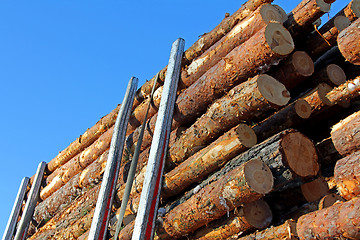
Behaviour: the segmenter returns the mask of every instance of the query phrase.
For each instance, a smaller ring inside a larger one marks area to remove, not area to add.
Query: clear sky
[[[18,1],[2,0],[0,4],[0,77],[1,85],[0,104],[1,118],[0,156],[2,169],[0,176],[0,236],[2,236],[22,178],[34,175],[40,161],[48,162],[101,118],[112,110],[122,101],[127,83],[131,76],[139,77],[139,86],[152,77],[167,64],[171,45],[178,37],[185,39],[187,48],[197,40],[199,35],[212,30],[224,17],[226,12],[233,13],[246,1],[216,1],[212,0],[202,1],[182,0],[177,6],[171,1],[117,1],[113,0],[101,1],[90,0],[32,1]],[[287,13],[301,1],[276,0],[273,2],[284,8]],[[339,0],[332,7],[330,18],[350,1]]]

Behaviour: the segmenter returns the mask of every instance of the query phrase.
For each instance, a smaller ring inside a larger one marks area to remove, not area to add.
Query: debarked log
[[[346,60],[353,64],[358,65],[360,65],[360,50],[359,46],[360,38],[360,19],[358,19],[352,23],[349,27],[340,32],[337,38],[338,47],[340,51]]]

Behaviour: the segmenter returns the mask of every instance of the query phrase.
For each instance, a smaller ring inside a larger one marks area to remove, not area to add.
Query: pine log
[[[176,165],[182,162],[188,157],[195,153],[194,148],[206,145],[214,138],[218,137],[222,133],[228,130],[240,122],[248,122],[256,118],[260,118],[275,106],[282,106],[286,105],[290,98],[290,96],[284,85],[268,75],[262,74],[255,77],[233,88],[229,93],[212,104],[204,115],[201,116],[191,127],[184,131],[182,135],[169,149],[168,161]]]
[[[302,38],[312,31],[313,27],[312,23],[314,22],[324,14],[330,11],[330,4],[324,2],[324,0],[302,0],[288,15],[288,20],[284,22],[284,26],[288,29],[294,39],[298,41],[298,38]]]
[[[331,86],[338,86],[345,83],[346,81],[346,76],[344,71],[342,68],[335,64],[330,64],[316,72],[311,78],[313,80],[317,82],[323,82],[328,84]]]
[[[342,104],[347,103],[356,98],[360,95],[360,76],[352,80],[350,80],[343,84],[335,88],[326,94],[326,98],[332,105],[337,104]]]
[[[291,90],[302,82],[308,77],[312,75],[314,71],[314,64],[312,60],[308,54],[303,51],[295,51],[289,58],[282,62],[279,66],[272,68],[268,74],[275,78],[283,84],[284,84],[287,89]]]
[[[330,191],[327,183],[324,178],[320,177],[312,181],[305,183],[300,186],[302,194],[306,200],[306,201],[311,202],[313,202],[319,200],[324,196],[331,193],[330,192]]]
[[[342,157],[336,149],[333,143],[331,138],[330,137],[326,139],[325,139],[320,142],[316,144],[316,147],[319,159],[319,162],[322,168],[331,168],[333,169],[337,161],[342,158]]]
[[[358,239],[360,236],[359,227],[360,229],[360,210],[360,198],[355,198],[347,202],[342,203],[338,203],[328,208],[316,211],[305,215],[299,218],[297,222],[297,230],[298,236],[300,240],[309,239]]]
[[[291,220],[288,220],[284,223],[278,226],[274,226],[261,231],[258,231],[252,234],[243,237],[237,238],[233,238],[231,239],[248,240],[279,240],[277,239],[286,240],[296,240],[297,238],[296,227],[296,223],[295,221],[290,219]]]
[[[353,198],[360,194],[360,151],[357,151],[343,158],[337,162],[334,171],[335,180],[336,182],[338,191],[342,197],[348,200]]]
[[[257,32],[267,25],[270,22],[278,22],[283,23],[284,16],[281,13],[280,7],[275,7],[270,4],[264,4],[257,9],[249,16],[235,25],[232,30],[213,45],[209,49],[196,59],[182,72],[181,79],[182,83],[186,86],[190,86],[208,70],[216,64],[232,50],[246,41]]]
[[[162,227],[170,237],[178,237],[187,234],[212,221],[219,218],[242,204],[260,199],[265,194],[272,190],[273,182],[273,178],[270,169],[263,163],[257,160],[250,160],[229,172],[218,180],[207,186],[202,189],[190,199],[174,208],[164,216]]]
[[[319,202],[318,207],[319,210],[327,208],[333,205],[338,202],[343,202],[346,200],[342,198],[342,197],[337,194],[333,193],[325,195]]]
[[[177,107],[174,113],[174,118],[172,128],[180,125],[184,125],[193,121],[206,110],[207,106],[216,99],[222,96],[225,92],[230,90],[233,86],[245,81],[250,77],[255,76],[258,71],[262,71],[279,61],[291,52],[294,47],[291,36],[285,28],[280,23],[269,23],[267,26],[259,31],[247,41],[233,50],[217,64],[208,71],[192,85],[181,93],[178,97],[176,103]],[[154,128],[157,115],[154,115],[148,122],[148,128],[145,133],[142,148],[143,149],[150,145],[152,133]],[[130,148],[137,141],[140,129],[138,127],[127,139],[127,144]]]
[[[117,117],[118,112],[120,108],[119,104],[113,111],[99,120],[94,126],[89,129],[82,135],[76,140],[72,143],[64,150],[59,153],[56,157],[49,162],[47,166],[49,171],[53,172],[54,170],[63,165],[72,158],[89,146],[94,142],[104,133],[114,125]]]
[[[360,65],[360,49],[359,45],[360,39],[360,21],[359,19],[355,21],[351,24],[351,25],[338,34],[337,40],[338,46],[340,51],[346,60],[353,64],[358,65]]]
[[[331,133],[331,137],[335,147],[340,154],[344,156],[351,154],[352,152],[360,150],[360,111],[358,111],[349,116],[335,125],[333,127]]]
[[[257,200],[257,201],[245,204],[241,207],[235,210],[229,214],[218,220],[216,220],[201,228],[196,231],[188,236],[189,239],[206,240],[213,240],[226,239],[236,234],[244,232],[254,228],[261,229],[268,227],[270,225],[272,218],[272,213],[270,208],[268,204],[263,200]]]
[[[332,92],[332,87],[325,83],[320,83],[319,85],[304,97],[304,100],[308,102],[311,107],[313,115],[317,114],[322,111],[325,107],[326,106],[332,106],[333,104],[326,96],[331,90]]]

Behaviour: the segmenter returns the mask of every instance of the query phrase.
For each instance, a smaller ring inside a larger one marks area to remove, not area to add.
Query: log
[[[300,240],[309,239],[358,239],[360,236],[359,230],[360,226],[360,215],[359,217],[360,200],[359,198],[355,198],[347,202],[342,203],[338,203],[328,208],[316,211],[305,215],[299,218],[296,226],[298,235]]]
[[[275,240],[279,239],[286,240],[296,240],[297,238],[296,227],[296,223],[295,221],[290,219],[291,220],[284,221],[286,222],[278,226],[274,226],[261,231],[258,231],[252,234],[243,237],[235,238],[233,239],[246,240]]]
[[[360,194],[360,163],[360,151],[357,151],[343,158],[337,162],[334,171],[334,175],[337,186],[338,191],[342,197],[348,200],[353,198]]]
[[[304,97],[304,100],[308,102],[310,104],[312,111],[313,114],[315,115],[324,110],[325,106],[332,106],[333,104],[326,96],[331,90],[332,92],[332,87],[325,83],[320,83],[319,85],[310,92],[305,95],[308,95]]]
[[[359,44],[358,44],[360,40],[360,21],[359,19],[355,21],[351,24],[351,25],[339,33],[338,37],[337,38],[338,47],[340,51],[346,60],[353,64],[358,65],[360,65],[360,51]]]
[[[193,121],[204,112],[209,104],[220,97],[233,86],[245,81],[250,77],[255,76],[258,71],[262,71],[279,61],[291,52],[294,47],[291,36],[285,28],[280,23],[269,23],[267,26],[258,32],[246,42],[233,50],[224,58],[208,71],[192,85],[181,93],[178,97],[176,103],[177,107],[174,113],[174,118],[172,128],[182,125],[185,125]],[[142,148],[143,149],[150,145],[152,132],[153,132],[157,115],[154,115],[148,122],[148,128],[145,132]],[[140,129],[138,128],[127,138],[127,144],[130,149],[137,140]]]
[[[346,81],[346,76],[344,70],[339,66],[335,64],[330,64],[316,72],[311,78],[313,80],[317,82],[322,83],[321,82],[329,84],[331,86],[338,86],[345,83]]]
[[[283,19],[284,17],[281,12],[281,8],[273,6],[270,4],[264,4],[257,9],[246,18],[235,25],[232,30],[213,45],[209,49],[196,59],[183,71],[182,70],[181,79],[182,83],[187,87],[191,85],[207,71],[216,64],[232,50],[246,41],[257,32],[267,25],[270,22],[278,22],[283,23]]]
[[[302,194],[306,200],[306,201],[311,202],[313,202],[319,200],[323,197],[328,194],[330,194],[330,191],[327,183],[324,178],[320,177],[312,181],[305,183],[300,186]]]
[[[220,219],[216,220],[201,228],[196,231],[188,236],[189,239],[205,240],[218,239],[226,239],[236,234],[244,232],[254,228],[261,229],[268,227],[270,225],[272,218],[272,213],[270,208],[268,204],[263,200],[258,200],[254,202],[247,203],[243,206]]]
[[[219,218],[242,204],[260,199],[265,194],[272,190],[273,180],[270,169],[263,163],[257,160],[250,160],[229,172],[217,181],[205,187],[187,201],[179,205],[165,215],[163,219],[162,227],[168,235],[175,238],[187,234],[212,221]]]
[[[333,193],[325,195],[319,202],[318,207],[319,210],[327,208],[333,205],[338,202],[343,202],[346,200],[342,198],[342,197],[337,194]]]
[[[82,135],[76,140],[72,143],[64,150],[59,153],[56,157],[49,162],[47,166],[49,171],[53,172],[54,170],[63,165],[72,158],[94,142],[104,133],[114,125],[117,117],[117,114],[120,108],[119,104],[113,111],[99,120],[94,126],[89,129]]]
[[[329,137],[316,144],[316,147],[319,159],[319,162],[322,168],[322,169],[327,168],[333,169],[337,161],[342,158],[342,157],[336,149],[333,143],[331,138]],[[329,175],[333,176],[333,172]]]
[[[335,147],[338,152],[343,156],[351,154],[352,152],[360,150],[360,111],[354,113],[338,123],[333,126],[331,132],[331,137]]]
[[[289,91],[304,81],[308,77],[312,75],[314,71],[314,64],[310,56],[306,52],[302,51],[296,51],[287,59],[280,64],[280,65],[273,68],[271,70],[268,74],[284,84]]]
[[[182,136],[171,146],[169,150],[168,161],[176,165],[182,162],[188,157],[194,153],[194,148],[206,145],[214,138],[218,137],[220,134],[241,122],[251,122],[254,118],[261,119],[271,109],[276,106],[282,106],[286,105],[290,98],[290,94],[282,84],[268,75],[262,74],[255,77],[233,88],[228,94],[214,102],[209,108],[206,113],[199,118],[193,125],[183,132]]]

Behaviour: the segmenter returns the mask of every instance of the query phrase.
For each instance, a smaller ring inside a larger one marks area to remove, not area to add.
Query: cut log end
[[[279,106],[283,106],[287,104],[290,99],[290,94],[287,90],[284,85],[269,75],[263,74],[257,76],[257,82],[259,90],[265,99],[274,104]]]
[[[338,31],[340,32],[346,28],[351,25],[351,22],[347,17],[343,16],[337,16],[334,20],[334,24]]]
[[[320,27],[322,22],[321,19],[322,18],[318,18],[315,22],[314,22],[311,24],[317,27]]]
[[[284,137],[281,144],[282,150],[286,157],[287,163],[292,170],[298,175],[302,177],[307,177],[316,176],[319,170],[318,157],[316,152],[316,148],[309,138],[306,137],[302,134],[298,132],[293,132],[295,133],[288,134]]]
[[[292,54],[292,62],[293,66],[297,73],[298,73],[302,76],[311,76],[314,72],[314,63],[310,56],[305,52],[303,51],[297,51]]]
[[[345,73],[342,68],[335,64],[329,64],[326,68],[327,74],[329,78],[330,81],[334,84],[338,86],[346,82],[346,77]]]
[[[353,0],[351,3],[351,8],[352,12],[356,15],[355,16],[359,18],[360,16],[360,0]]]
[[[308,202],[312,202],[316,201],[320,199],[324,196],[328,194],[329,194],[329,189],[328,185],[324,179],[323,178],[319,178],[312,181],[301,185],[301,190],[304,197]]]
[[[329,2],[334,1],[332,0],[316,0],[316,2],[321,11],[325,13],[329,12],[331,8],[331,3],[328,2],[331,1]]]
[[[331,206],[338,202],[344,202],[345,200],[340,196],[334,193],[333,193],[325,196],[321,199],[318,206],[319,208],[319,210],[330,207]]]
[[[329,106],[333,105],[326,96],[326,94],[330,92],[332,89],[333,88],[329,85],[325,83],[320,83],[317,88],[317,90],[319,97],[323,103]]]
[[[304,119],[306,119],[310,117],[311,113],[311,105],[303,99],[300,99],[296,101],[295,106],[295,110],[298,116]]]
[[[288,18],[287,14],[286,14],[285,10],[278,5],[274,4],[271,5],[276,8],[282,17],[281,21],[280,22],[280,23],[284,23]]]
[[[258,229],[262,229],[268,227],[272,221],[272,212],[268,204],[263,200],[258,200],[253,202],[245,204],[243,207],[244,216],[247,222],[254,227]]]
[[[257,143],[257,137],[253,129],[248,126],[249,125],[243,124],[239,124],[237,128],[236,129],[237,136],[242,145],[243,145],[248,148],[252,147],[253,146]]]
[[[265,37],[268,44],[271,49],[276,53],[280,55],[287,55],[291,53],[294,49],[294,43],[292,38],[291,35],[287,29],[280,24],[278,23],[270,23],[266,26],[265,33]]]
[[[269,193],[272,190],[273,186],[273,176],[270,169],[267,165],[262,162],[258,160],[251,160],[247,162],[246,162],[244,166],[244,173],[245,179],[251,189],[258,193],[263,194]]]
[[[264,4],[260,9],[260,13],[264,22],[267,23],[272,22],[276,22],[283,23],[284,16],[281,14],[283,14],[279,6],[276,7],[270,4]]]

